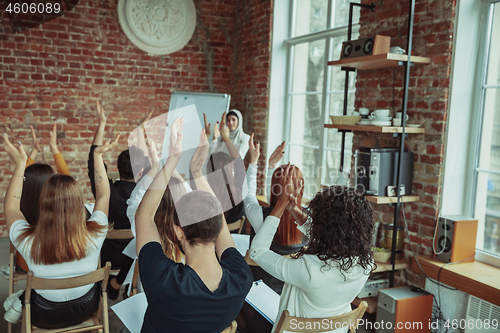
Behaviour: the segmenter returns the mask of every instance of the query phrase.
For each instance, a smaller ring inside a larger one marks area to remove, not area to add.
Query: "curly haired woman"
[[[297,221],[298,228],[310,238],[308,246],[299,251],[294,259],[285,258],[273,252],[269,248],[280,222],[280,218],[287,207],[296,205],[296,196],[302,186],[294,175],[294,169],[290,165],[285,169],[286,184],[270,216],[266,218],[265,222],[253,240],[250,251],[251,258],[268,273],[285,282],[282,294],[276,323],[284,310],[288,310],[291,316],[306,318],[323,318],[342,314],[351,311],[350,304],[363,287],[373,266],[371,247],[371,237],[373,230],[373,220],[371,207],[362,195],[349,188],[341,186],[333,186],[317,193],[306,209],[309,218]]]

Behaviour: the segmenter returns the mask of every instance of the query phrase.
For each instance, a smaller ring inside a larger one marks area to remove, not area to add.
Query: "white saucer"
[[[371,124],[375,126],[391,126],[391,122],[389,121],[372,121]]]
[[[361,125],[371,125],[371,121],[369,120],[361,120],[356,124]]]
[[[420,124],[406,124],[406,127],[416,127],[414,128],[419,127],[422,125]]]
[[[393,119],[392,117],[375,117],[370,120],[374,121],[389,121]]]

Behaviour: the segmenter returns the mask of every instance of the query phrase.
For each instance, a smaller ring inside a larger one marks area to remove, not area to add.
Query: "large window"
[[[484,18],[483,43],[481,43],[479,61],[481,65],[478,74],[476,95],[477,95],[475,113],[478,118],[477,125],[473,130],[475,134],[475,143],[472,148],[474,159],[471,202],[470,206],[474,217],[479,220],[479,227],[476,247],[480,250],[500,257],[500,43],[500,1],[492,1],[485,7]]]
[[[289,145],[288,160],[300,168],[305,179],[304,198],[312,198],[322,184],[331,185],[339,180],[340,172],[341,134],[334,129],[325,129],[323,124],[330,123],[329,115],[341,115],[343,110],[345,74],[339,67],[327,67],[327,61],[340,59],[342,42],[347,40],[347,29],[350,0],[294,0],[291,5],[292,13],[289,38],[286,42],[288,46],[288,73],[285,138]],[[343,173],[346,179],[351,165],[352,147],[352,132],[346,135]],[[351,72],[349,79],[348,113],[354,110],[355,73]],[[355,7],[353,21],[357,24],[359,17],[359,8]],[[358,26],[354,25],[352,38],[356,40]]]

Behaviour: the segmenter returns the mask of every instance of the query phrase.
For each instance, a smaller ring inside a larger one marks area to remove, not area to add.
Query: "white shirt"
[[[288,310],[291,316],[306,318],[324,318],[339,315],[351,311],[350,304],[361,290],[369,277],[361,266],[357,265],[353,267],[346,273],[346,281],[334,261],[331,268],[323,268],[324,262],[314,255],[304,255],[298,259],[288,259],[270,250],[270,246],[279,224],[279,219],[273,216],[268,216],[253,240],[250,250],[250,257],[268,273],[285,283],[280,299],[279,311],[273,329],[273,333],[283,310]],[[304,231],[309,229],[310,222],[308,221],[299,230]],[[341,329],[334,332],[348,332]]]
[[[89,220],[97,222],[98,224],[106,227],[104,231],[96,237],[89,238],[88,247],[86,253],[86,257],[80,260],[51,265],[35,264],[31,257],[32,237],[25,238],[20,242],[17,241],[18,236],[29,226],[28,222],[24,220],[15,221],[10,228],[9,235],[10,239],[18,251],[24,258],[30,270],[37,277],[51,279],[58,279],[69,278],[84,275],[96,270],[98,267],[99,256],[101,248],[107,233],[108,219],[106,215],[101,211],[94,211]],[[56,302],[62,302],[72,300],[80,297],[84,295],[92,288],[93,284],[75,288],[56,290],[44,290],[36,289],[37,293],[48,300]]]

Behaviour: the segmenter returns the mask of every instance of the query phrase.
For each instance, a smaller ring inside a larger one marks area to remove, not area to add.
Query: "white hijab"
[[[229,132],[229,138],[233,143],[238,150],[242,159],[244,158],[249,148],[248,142],[251,137],[243,131],[243,119],[242,115],[240,111],[235,109],[231,109],[228,113],[233,111],[237,116],[238,120],[238,124],[237,129]],[[221,145],[214,151],[223,151],[227,153],[227,149],[225,145]],[[221,142],[221,137],[216,141]],[[226,117],[226,126],[227,124],[227,115]]]

